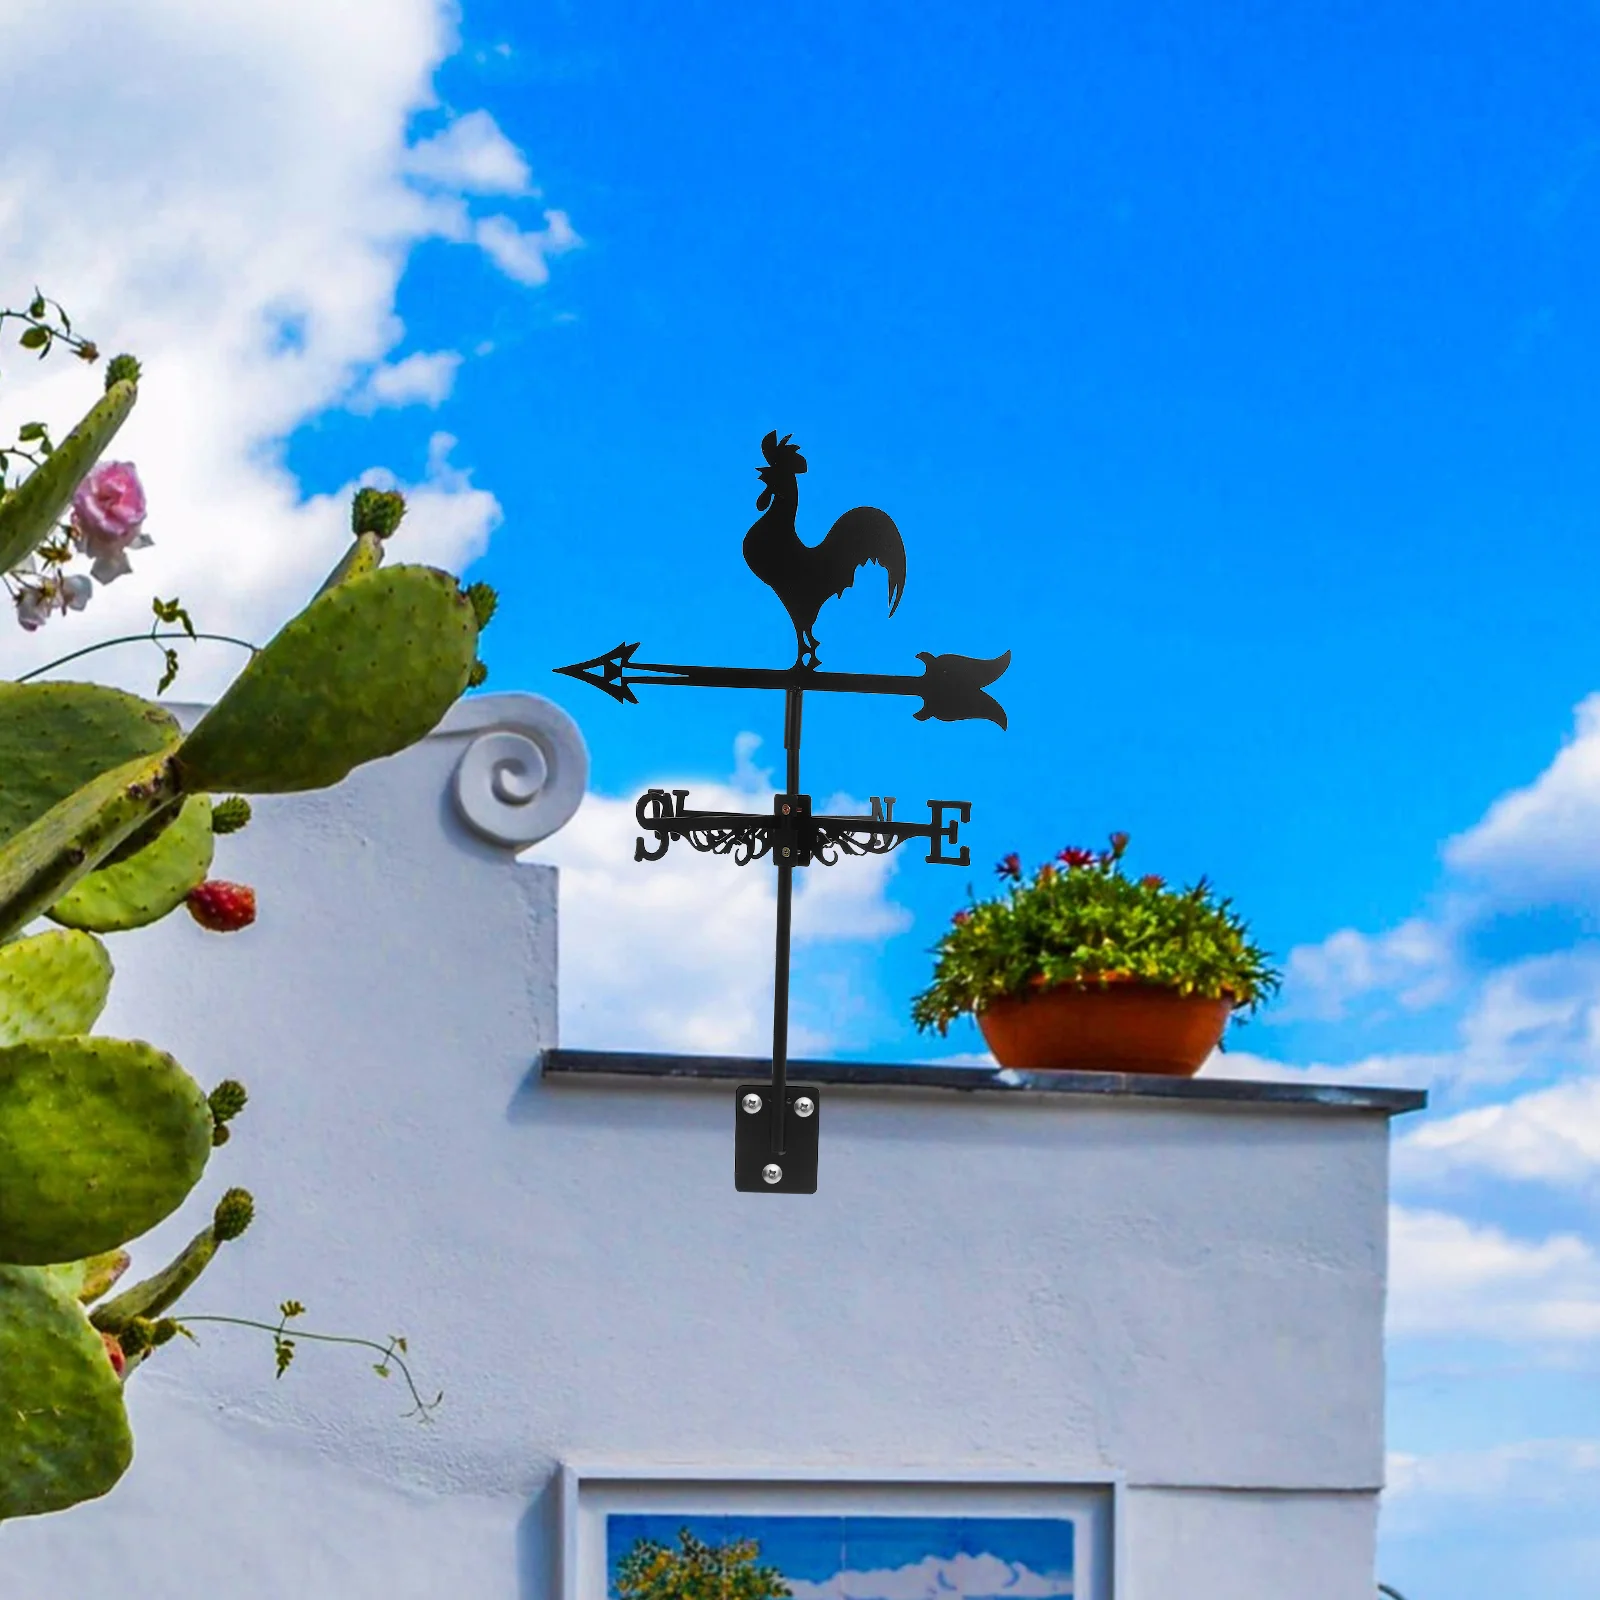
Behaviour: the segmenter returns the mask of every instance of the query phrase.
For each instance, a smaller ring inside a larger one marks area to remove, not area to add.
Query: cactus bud
[[[207,1098],[214,1121],[220,1126],[238,1115],[248,1102],[248,1094],[244,1086],[236,1080],[229,1079],[218,1083]]]
[[[236,1080],[227,1079],[220,1082],[211,1092],[208,1099],[213,1115],[220,1122],[227,1122],[239,1114],[248,1102],[248,1093],[244,1086]]]
[[[463,592],[474,610],[478,628],[480,632],[488,626],[494,615],[498,605],[498,596],[496,590],[488,583],[479,581],[467,586]]]
[[[124,1355],[129,1358],[136,1358],[150,1348],[153,1342],[151,1337],[154,1325],[150,1319],[143,1317],[134,1317],[124,1326],[119,1335],[115,1336],[102,1332],[102,1338],[107,1340],[116,1339]]]
[[[403,495],[396,491],[385,491],[369,487],[358,489],[352,503],[352,530],[357,536],[370,532],[381,538],[386,538],[393,534],[405,514],[406,507]]]
[[[181,1325],[175,1318],[163,1317],[154,1322],[150,1328],[149,1337],[151,1348],[158,1348],[168,1342],[181,1331]]]
[[[250,1226],[254,1213],[253,1196],[246,1190],[238,1187],[227,1190],[217,1204],[213,1219],[213,1227],[216,1239],[222,1243],[237,1238]]]
[[[113,357],[108,363],[105,376],[105,384],[108,391],[118,382],[127,381],[137,385],[141,375],[140,363],[132,355],[123,353]]]
[[[468,688],[476,688],[485,682],[488,676],[488,670],[486,666],[481,660],[476,660],[470,670],[467,682]]]
[[[215,802],[212,809],[211,822],[213,833],[217,835],[229,834],[240,830],[248,824],[252,817],[252,809],[248,800],[242,796],[235,795]]]
[[[219,1147],[227,1143],[231,1137],[231,1132],[225,1124],[217,1123],[213,1127],[211,1137],[211,1143],[213,1147]]]

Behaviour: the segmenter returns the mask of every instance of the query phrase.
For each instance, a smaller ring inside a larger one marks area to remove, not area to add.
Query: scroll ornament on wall
[[[473,832],[495,845],[520,850],[553,835],[573,817],[587,788],[589,764],[586,746],[576,722],[557,705],[536,695],[507,693],[476,696],[460,703],[451,716],[448,732],[473,734],[455,772],[453,787],[458,813]]]

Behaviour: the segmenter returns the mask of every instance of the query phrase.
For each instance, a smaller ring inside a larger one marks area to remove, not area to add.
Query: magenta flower
[[[1142,887],[1153,890],[1158,890],[1164,887],[1164,880],[1160,875],[1149,874],[1142,877],[1139,881]]]
[[[1079,847],[1065,847],[1058,855],[1057,860],[1070,869],[1088,866],[1095,862],[1096,857],[1093,851]]]
[[[1012,852],[1001,859],[997,864],[995,870],[998,875],[1019,881],[1023,873],[1019,853]]]
[[[97,465],[85,478],[73,496],[71,526],[72,541],[92,560],[91,575],[96,582],[107,584],[131,571],[126,552],[151,545],[151,539],[142,531],[147,509],[144,492],[133,463],[110,462]]]
[[[970,911],[964,910],[958,910],[952,917],[952,923],[958,926],[963,925],[972,919]]]

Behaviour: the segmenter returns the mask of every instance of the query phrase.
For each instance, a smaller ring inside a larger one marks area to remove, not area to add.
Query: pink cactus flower
[[[95,581],[105,585],[131,571],[126,552],[151,545],[151,539],[142,531],[147,509],[144,492],[132,462],[105,462],[92,469],[73,495],[71,529],[74,544],[92,559],[91,574]]]
[[[18,621],[24,630],[32,632],[41,628],[53,613],[84,609],[92,592],[90,580],[83,575],[61,576],[52,570],[20,577],[14,597]]]

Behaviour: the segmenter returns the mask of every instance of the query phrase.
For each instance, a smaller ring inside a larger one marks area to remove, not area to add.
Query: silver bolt
[[[775,1185],[781,1181],[783,1175],[781,1167],[775,1163],[769,1163],[761,1170],[764,1181],[770,1185]]]
[[[762,1107],[762,1100],[759,1094],[753,1093],[748,1093],[742,1097],[742,1107],[745,1112],[751,1114],[759,1112]]]
[[[804,1118],[810,1117],[816,1109],[814,1101],[808,1096],[800,1096],[794,1102],[793,1109],[798,1116]]]

